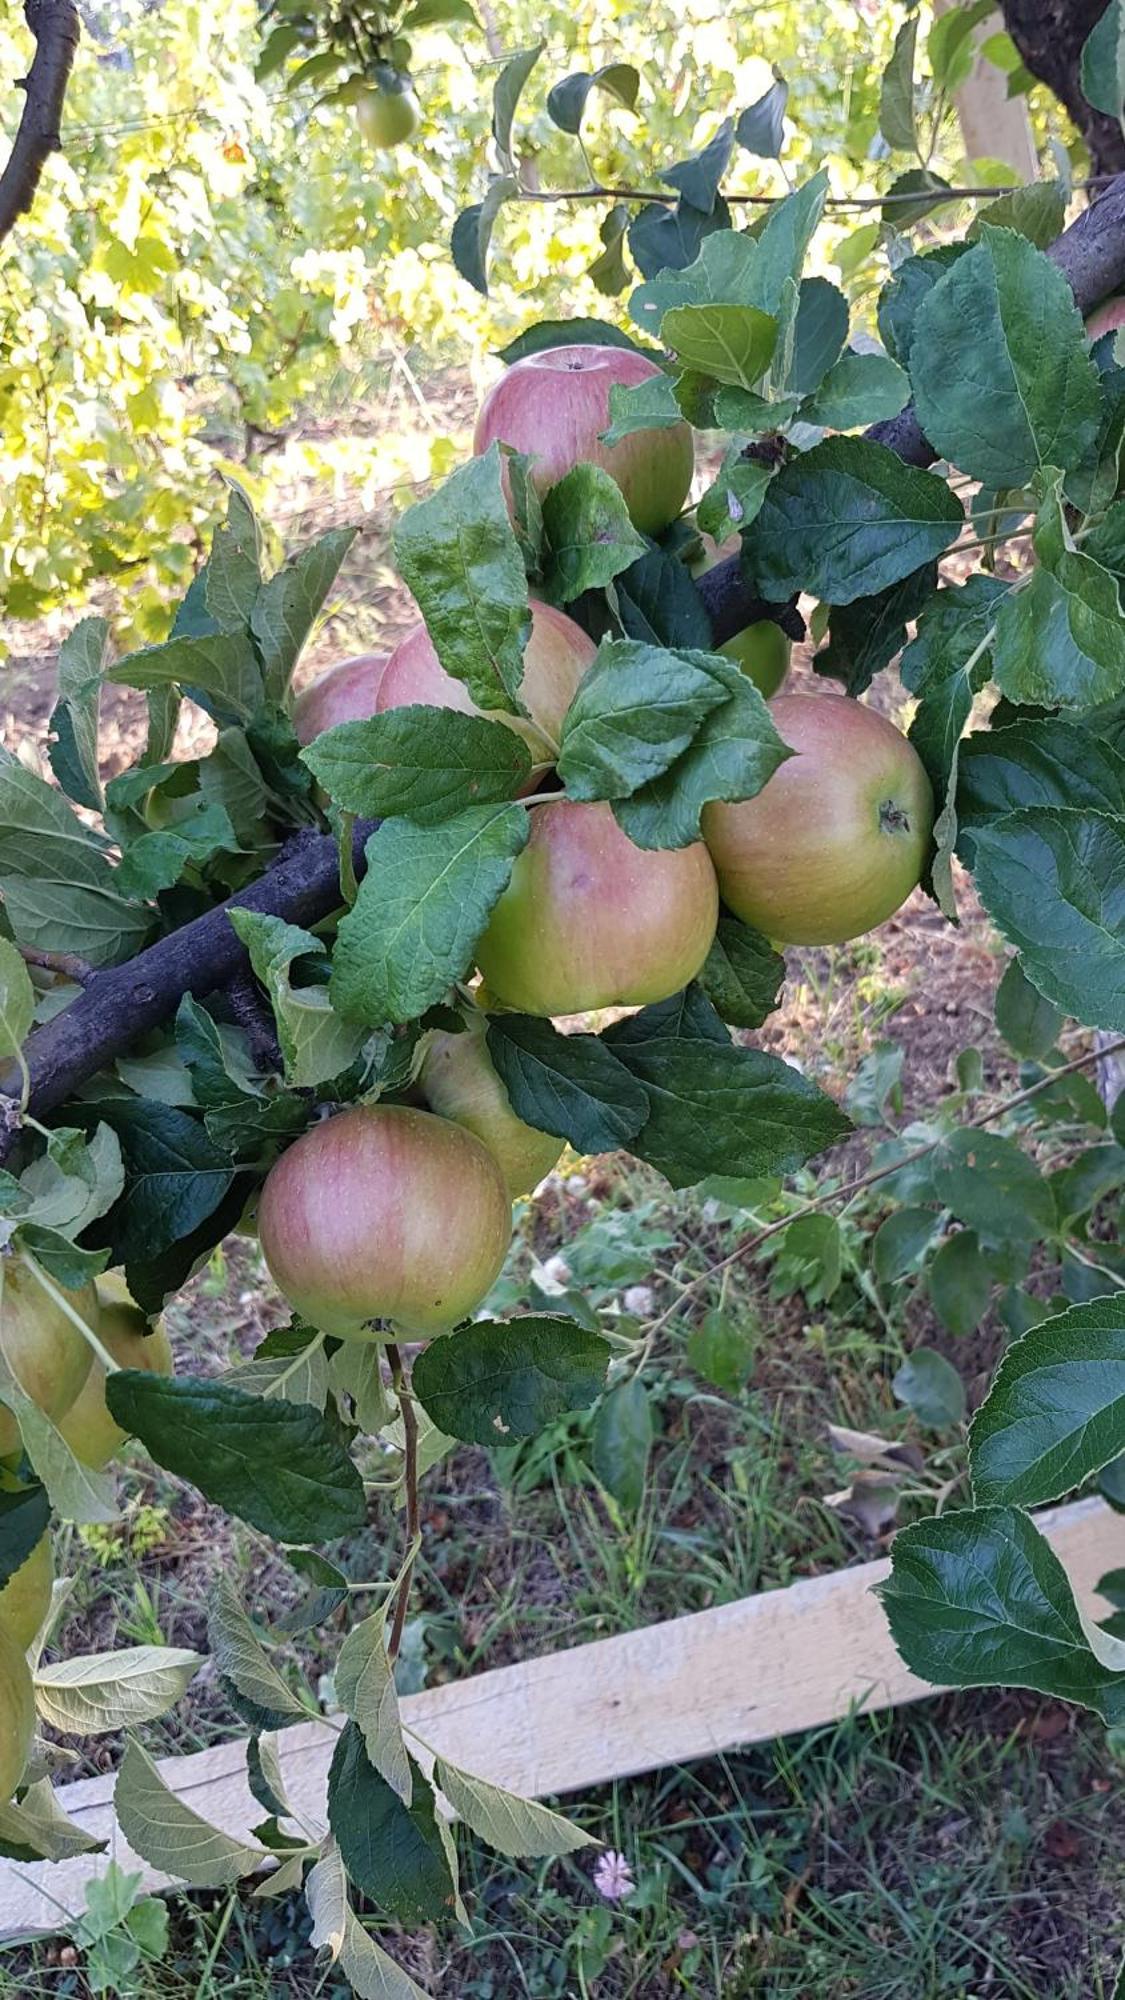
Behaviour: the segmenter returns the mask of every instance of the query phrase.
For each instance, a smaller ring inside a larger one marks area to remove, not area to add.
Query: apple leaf
[[[531,1316],[505,1321],[479,1321],[444,1339],[431,1342],[416,1359],[412,1375],[413,1388],[436,1426],[447,1435],[481,1445],[494,1445],[534,1436],[566,1412],[590,1406],[604,1386],[610,1350],[606,1342],[567,1317]]]
[[[1013,704],[1087,709],[1117,697],[1125,687],[1125,628],[1118,583],[1114,575],[1080,551],[1063,550],[1049,567],[1037,564],[1021,587],[1011,591],[997,607],[993,674],[1000,689]]]
[[[525,570],[503,495],[499,447],[495,446],[457,469],[432,495],[410,508],[395,525],[394,545],[398,568],[417,601],[442,667],[467,686],[479,709],[516,712],[530,618]]]
[[[609,428],[600,434],[601,442],[611,446],[638,432],[656,429],[674,428],[684,421],[673,377],[662,371],[632,386],[616,383],[611,385],[609,393]]]
[[[755,389],[769,366],[778,342],[778,320],[752,306],[720,304],[675,306],[664,315],[660,337],[676,354],[682,368],[695,371],[711,380],[750,390]]]
[[[1059,717],[1024,717],[997,729],[972,731],[962,742],[957,789],[958,818],[963,829],[972,829],[1022,807],[1089,808],[1112,816],[1125,813],[1125,757],[1098,731]]]
[[[459,1818],[496,1851],[514,1857],[552,1858],[572,1852],[591,1843],[592,1838],[565,1818],[534,1801],[523,1798],[439,1757],[434,1765],[437,1783]]]
[[[733,1026],[749,1029],[759,1028],[776,1006],[786,970],[784,959],[764,936],[726,911],[720,913],[715,938],[698,981],[722,1020]]]
[[[517,1115],[530,1125],[568,1140],[581,1153],[611,1151],[629,1143],[649,1116],[649,1099],[643,1087],[618,1060],[601,1037],[560,1033],[549,1020],[506,1013],[488,1016],[487,1038],[489,1053]]]
[[[625,797],[650,779],[660,776],[690,745],[702,720],[731,699],[728,684],[709,670],[710,655],[654,647],[637,641],[607,640],[584,676],[564,722],[557,768],[570,796],[584,801]]]
[[[328,1779],[328,1818],[350,1881],[381,1910],[410,1926],[449,1915],[455,1897],[455,1887],[436,1819],[433,1793],[425,1783],[414,1786],[411,1803],[407,1806],[369,1761],[361,1728],[350,1720],[341,1732],[331,1762]]]
[[[1055,1500],[1084,1482],[1125,1451],[1125,1312],[1116,1295],[1079,1304],[1038,1324],[1006,1350],[986,1398],[973,1420],[970,1442],[973,1491],[978,1502],[1033,1506]]]
[[[51,1511],[47,1495],[42,1485],[36,1484],[12,1490],[0,1489],[0,1590],[28,1558],[48,1528]]]
[[[542,590],[548,601],[556,605],[570,602],[587,590],[603,588],[645,552],[647,545],[633,526],[619,485],[603,468],[584,462],[574,466],[543,498],[543,524],[546,543]]]
[[[444,708],[407,706],[365,719],[347,722],[325,731],[302,752],[302,758],[332,799],[347,811],[367,817],[405,817],[425,826],[442,822],[470,806],[511,799],[530,774],[532,757],[520,736],[505,725]]]
[[[903,685],[919,699],[909,734],[929,776],[939,806],[945,800],[954,770],[955,755],[971,713],[974,698],[989,678],[991,655],[989,635],[994,626],[997,604],[1004,598],[1006,585],[980,572],[961,585],[936,589],[919,615],[916,635],[902,654],[899,671]]]
[[[1125,820],[1090,809],[1028,806],[973,830],[974,880],[983,905],[1004,936],[1019,950],[1027,977],[1048,1000],[1086,1025],[1125,1032],[1125,910],[1121,906],[1120,885],[1125,875]]]
[[[1115,1723],[1125,1718],[1125,1674],[1105,1672],[1089,1647],[1068,1578],[1056,1555],[1027,1515],[1012,1507],[988,1506],[948,1512],[901,1528],[893,1543],[891,1577],[879,1590],[896,1645],[911,1670],[939,1687],[1020,1686],[1080,1703]]]
[[[616,1024],[604,1038],[612,1052],[646,1089],[650,1106],[649,1118],[630,1144],[630,1150],[663,1173],[673,1187],[691,1186],[713,1174],[743,1179],[791,1171],[851,1130],[851,1122],[832,1100],[778,1057],[692,1034],[679,1034],[661,1011],[653,1008]]]
[[[165,1379],[139,1370],[121,1370],[106,1379],[106,1398],[112,1415],[122,1428],[139,1438],[156,1462],[194,1484],[207,1498],[281,1542],[320,1543],[360,1529],[366,1516],[361,1477],[328,1420],[312,1407],[254,1396],[219,1382],[188,1377]]]
[[[800,413],[804,422],[840,432],[894,417],[903,409],[910,396],[910,382],[903,369],[886,355],[849,352],[840,355]]]
[[[135,1740],[128,1741],[114,1790],[114,1805],[119,1828],[135,1853],[173,1880],[194,1887],[226,1887],[254,1870],[267,1859],[267,1849],[246,1844],[207,1822],[169,1788],[151,1758]]]
[[[329,991],[332,1004],[344,1019],[374,1026],[411,1021],[441,999],[449,987],[468,971],[474,948],[492,909],[509,880],[514,859],[526,843],[530,824],[525,810],[516,804],[474,806],[440,825],[421,828],[404,819],[386,821],[367,841],[367,870],[353,908],[340,923]]]
[[[754,528],[752,572],[764,598],[780,602],[798,591],[808,591],[837,606],[877,593],[939,556],[956,538],[964,523],[963,507],[942,478],[905,464],[887,447],[862,438],[832,437],[790,461],[771,482]]]
[[[934,1153],[932,1186],[937,1199],[960,1221],[976,1230],[979,1237],[988,1243],[1018,1242],[1051,1236],[1058,1221],[1050,1185],[1028,1154],[1015,1142],[998,1134],[965,1129],[952,1133]]]
[[[790,753],[779,735],[764,699],[738,665],[717,655],[695,654],[690,657],[729,690],[726,702],[703,718],[689,747],[659,776],[637,787],[631,797],[614,801],[613,811],[623,831],[639,848],[681,848],[700,839],[701,812],[713,800],[740,800],[756,795]]]
[[[1096,440],[1102,411],[1097,371],[1088,353],[1082,319],[1066,279],[1045,254],[1020,235],[982,225],[982,239],[952,264],[918,307],[910,353],[910,371],[920,423],[937,452],[987,486],[1010,487],[1025,485],[1041,467],[1075,468]]]

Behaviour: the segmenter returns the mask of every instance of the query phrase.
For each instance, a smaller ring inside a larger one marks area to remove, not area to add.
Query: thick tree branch
[[[0,179],[0,241],[10,232],[20,215],[30,209],[45,165],[52,152],[61,148],[60,125],[65,94],[80,35],[79,15],[73,0],[25,0],[24,13],[27,24],[36,39],[36,51],[30,72],[20,87],[26,92],[23,112],[9,158]]]
[[[24,1050],[30,1082],[29,1110],[40,1117],[54,1109],[79,1086],[143,1036],[172,1017],[185,991],[202,998],[246,971],[248,960],[225,914],[231,906],[263,911],[307,928],[340,907],[339,856],[332,835],[302,834],[254,885],[155,944],[124,965],[96,973],[70,1007],[33,1033]],[[1068,280],[1083,313],[1125,283],[1125,173],[1112,182],[1103,199],[1081,215],[1049,252]],[[791,607],[766,604],[749,593],[736,557],[707,573],[698,583],[719,643],[756,618],[769,617],[792,630]],[[913,444],[904,415],[869,432],[915,463],[928,464],[935,455],[913,422],[920,445]],[[6,1117],[0,1118],[0,1160],[4,1157],[18,1124],[18,1082],[10,1075],[0,1083],[10,1094]],[[363,874],[364,847],[373,823],[357,821],[352,835],[356,874]]]
[[[1088,145],[1093,171],[1116,173],[1125,169],[1125,136],[1118,121],[1090,105],[1081,89],[1080,67],[1082,47],[1105,10],[1105,0],[1001,0],[1004,23],[1027,69],[1061,100]]]

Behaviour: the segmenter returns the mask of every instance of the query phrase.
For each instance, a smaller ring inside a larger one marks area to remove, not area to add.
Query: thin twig
[[[21,956],[28,965],[51,972],[70,979],[85,987],[95,976],[95,969],[89,962],[74,954],[46,951],[19,944],[18,949]]]
[[[407,1554],[398,1590],[387,1651],[392,1666],[400,1650],[413,1574],[419,1518],[418,1489],[418,1427],[411,1394],[406,1384],[400,1348],[394,1343],[387,1343],[387,1353],[392,1385],[397,1397],[402,1418],[404,1441],[405,1533]]]

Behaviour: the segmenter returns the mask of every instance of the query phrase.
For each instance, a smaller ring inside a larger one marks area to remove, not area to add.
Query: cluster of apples
[[[4,1273],[0,1309],[0,1349],[11,1372],[31,1401],[51,1419],[79,1461],[102,1470],[125,1442],[125,1435],[111,1416],[105,1399],[105,1369],[67,1312],[51,1298],[30,1271],[17,1265]],[[35,1725],[31,1674],[25,1656],[49,1613],[54,1579],[53,1551],[49,1529],[0,1590],[0,1802],[9,1799],[25,1768]],[[171,1375],[173,1354],[162,1322],[152,1327],[130,1298],[119,1275],[112,1274],[65,1296],[73,1311],[88,1324],[118,1366]],[[22,1439],[14,1414],[0,1404],[0,1492],[19,1493]]]
[[[521,694],[528,716],[493,715],[527,740],[534,766],[529,789],[550,794],[532,807],[530,837],[478,943],[476,960],[488,1006],[547,1017],[656,1002],[681,989],[699,973],[714,938],[720,903],[779,944],[822,944],[857,936],[892,915],[918,882],[929,839],[933,801],[923,766],[905,736],[874,711],[832,693],[777,693],[788,666],[788,645],[774,623],[752,626],[725,645],[769,698],[778,732],[794,753],[753,800],[705,808],[702,840],[677,850],[641,850],[621,831],[610,806],[549,793],[560,728],[596,647],[574,619],[533,598]],[[335,1335],[370,1339],[373,1319],[421,1336],[445,1331],[476,1308],[499,1272],[510,1238],[510,1199],[534,1186],[560,1157],[560,1141],[519,1121],[490,1061],[480,1017],[459,1034],[437,1033],[429,1041],[418,1080],[425,1106],[354,1106],[300,1137],[267,1176],[257,1216],[263,1250],[275,1281],[300,1314]],[[694,473],[693,434],[687,423],[605,444],[612,386],[636,387],[659,372],[651,359],[628,348],[583,344],[532,353],[511,367],[482,403],[473,442],[479,454],[497,441],[527,455],[541,493],[583,461],[600,466],[617,482],[637,530],[658,538],[684,510]],[[446,672],[421,621],[386,655],[370,654],[336,664],[300,697],[293,716],[302,743],[339,723],[418,704],[480,713],[464,685]],[[725,554],[711,543],[696,560],[704,568]]]

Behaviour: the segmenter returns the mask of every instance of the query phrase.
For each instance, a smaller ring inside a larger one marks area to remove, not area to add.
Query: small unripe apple
[[[1085,324],[1088,339],[1093,343],[1105,334],[1125,325],[1125,295],[1118,295],[1105,300],[1087,318]]]
[[[22,1650],[26,1650],[36,1636],[50,1608],[54,1578],[54,1561],[50,1532],[45,1532],[24,1562],[0,1589],[0,1626],[14,1637]]]
[[[92,1350],[77,1328],[28,1269],[7,1261],[0,1272],[0,1350],[24,1392],[57,1424],[73,1404],[89,1372]],[[97,1297],[93,1284],[63,1294],[79,1316],[93,1326],[97,1311]],[[20,1450],[20,1433],[14,1414],[0,1405],[0,1459]]]
[[[486,1043],[486,1022],[472,1020],[461,1033],[435,1032],[427,1048],[418,1080],[429,1109],[473,1132],[497,1159],[512,1198],[531,1192],[557,1163],[563,1150],[563,1141],[523,1122],[513,1109],[506,1089],[491,1060]]]
[[[0,1625],[0,1803],[8,1803],[19,1784],[31,1751],[35,1722],[34,1694],[31,1673],[22,1647],[8,1630]]]
[[[474,436],[474,452],[481,455],[497,440],[532,458],[532,480],[540,493],[555,485],[580,461],[604,468],[620,487],[632,521],[643,534],[657,535],[680,514],[690,489],[694,467],[692,428],[686,423],[635,432],[613,445],[601,443],[601,434],[611,426],[610,391],[613,386],[634,387],[662,373],[656,363],[632,349],[580,343],[531,354],[514,363],[488,393],[479,411]]]
[[[841,695],[824,693],[782,695],[769,705],[780,737],[796,754],[780,765],[757,796],[734,804],[713,803],[704,808],[703,830],[718,876],[723,902],[739,917],[780,944],[828,944],[854,938],[882,923],[900,907],[919,881],[929,844],[933,813],[932,788],[916,751],[903,734],[875,711]]]
[[[391,148],[411,138],[418,129],[421,114],[418,100],[407,78],[397,75],[393,83],[378,83],[356,100],[356,117],[361,134],[368,143],[380,149]]]
[[[302,1318],[325,1332],[345,1338],[376,1339],[367,1322],[385,1319],[408,1335],[444,1332],[475,1310],[501,1270],[511,1236],[511,1203],[498,1162],[473,1133],[443,1118],[404,1105],[356,1105],[311,1128],[285,1152],[266,1177],[257,1218],[263,1255],[277,1286]]]
[[[132,1303],[119,1280],[114,1284],[104,1279],[98,1281],[99,1303],[95,1326],[98,1337],[120,1367],[171,1376],[174,1370],[172,1348],[162,1320],[151,1326],[143,1313]],[[128,1433],[122,1430],[110,1414],[105,1397],[106,1370],[95,1355],[83,1388],[65,1416],[59,1420],[58,1428],[78,1460],[94,1468],[102,1469],[125,1443]]]
[[[776,623],[768,619],[753,622],[715,649],[737,663],[767,700],[776,694],[784,681],[790,664],[791,642]],[[703,554],[690,565],[693,576],[701,576],[726,559],[740,552],[740,538],[736,535],[720,546],[708,533],[702,533]]]
[[[488,719],[504,723],[521,735],[531,751],[534,768],[540,772],[553,765],[563,721],[582,678],[596,655],[595,643],[571,618],[545,603],[531,599],[531,629],[525,650],[520,698],[529,712],[530,720],[498,710],[480,711],[465,684],[447,673],[441,665],[426,627],[421,621],[401,640],[389,659],[377,693],[376,705],[379,712],[414,704],[447,707],[469,714],[486,714]]]
[[[297,738],[302,747],[310,743],[324,730],[349,721],[366,719],[375,713],[377,693],[389,656],[384,653],[368,653],[338,662],[305,688],[294,705],[292,719]]]
[[[702,841],[677,850],[640,850],[619,827],[608,804],[557,800],[532,808],[530,835],[477,947],[477,963],[491,993],[506,1007],[538,1016],[567,1015],[615,1005],[642,1005],[665,998],[686,986],[702,967],[716,932],[718,901],[714,871]]]

